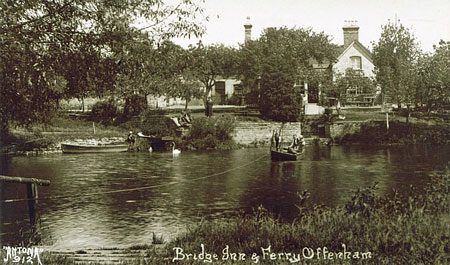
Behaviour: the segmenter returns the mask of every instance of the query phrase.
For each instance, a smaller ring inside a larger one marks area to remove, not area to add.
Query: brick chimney
[[[348,47],[352,42],[357,41],[358,41],[359,33],[359,28],[358,24],[356,20],[346,20],[343,28],[344,40],[344,48]]]
[[[250,22],[250,17],[247,17],[246,19],[246,23],[244,24],[245,32],[245,43],[251,40],[251,34],[252,24]]]

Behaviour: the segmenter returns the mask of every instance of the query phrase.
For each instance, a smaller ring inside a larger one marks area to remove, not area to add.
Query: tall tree
[[[417,89],[418,101],[426,105],[428,111],[450,104],[450,42],[446,42],[441,40],[438,45],[434,45],[434,54],[430,54],[422,56],[419,61],[418,72],[419,72],[418,79],[419,84],[418,84]]]
[[[199,58],[195,58],[191,50],[182,49],[181,47],[177,46],[177,48],[173,49],[169,56],[164,56],[170,60],[165,61],[165,76],[169,83],[163,91],[165,96],[168,97],[179,98],[185,101],[185,110],[187,110],[189,102],[193,99],[199,99],[203,98],[205,94],[205,90],[201,82],[198,78],[198,69],[195,64],[195,61]]]
[[[110,89],[116,77],[117,70],[113,63],[118,61],[125,56],[127,51],[123,49],[125,42],[145,36],[156,44],[168,38],[203,34],[204,29],[200,20],[203,9],[196,0],[179,0],[176,5],[169,5],[160,0],[130,0],[116,1],[82,0],[19,0],[17,1],[1,1],[0,6],[0,103],[1,132],[4,132],[12,122],[23,125],[45,120],[48,112],[55,109],[55,105],[59,98],[83,95],[92,88],[94,94],[100,94],[106,89]]]
[[[258,40],[245,43],[241,50],[241,68],[243,75],[243,83],[247,88],[247,92],[260,78],[260,97],[259,104],[261,113],[265,116],[276,120],[289,121],[300,119],[302,103],[300,92],[293,86],[300,81],[325,83],[322,79],[330,75],[315,70],[311,62],[314,61],[320,63],[332,63],[335,59],[335,47],[330,42],[330,38],[323,33],[316,33],[309,29],[294,28],[290,29],[285,27],[281,28],[270,28],[266,29]]]
[[[383,26],[381,36],[377,43],[374,43],[373,52],[373,59],[375,67],[376,79],[381,88],[383,94],[391,98],[400,108],[402,103],[406,103],[409,110],[409,103],[414,102],[414,81],[415,69],[420,52],[419,46],[413,34],[409,29],[405,27],[398,21],[393,23],[389,22]]]

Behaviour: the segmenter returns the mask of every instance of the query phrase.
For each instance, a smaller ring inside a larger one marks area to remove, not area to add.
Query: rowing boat
[[[61,144],[61,148],[63,153],[107,153],[124,152],[128,150],[129,146],[130,145],[122,144],[102,144],[98,145],[76,144]]]

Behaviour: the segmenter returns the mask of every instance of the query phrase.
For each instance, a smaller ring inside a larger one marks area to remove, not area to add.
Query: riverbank
[[[450,173],[435,175],[424,193],[417,193],[413,188],[408,196],[402,197],[396,193],[390,197],[382,197],[375,195],[376,186],[355,191],[353,196],[341,207],[330,208],[319,206],[305,207],[309,194],[305,192],[298,194],[298,218],[292,222],[282,222],[261,207],[255,210],[253,214],[240,216],[224,220],[204,221],[193,227],[189,227],[185,233],[165,244],[163,239],[159,239],[146,245],[129,247],[128,253],[138,249],[146,251],[133,260],[128,260],[123,264],[203,264],[207,263],[218,264],[288,264],[292,263],[309,264],[448,264],[450,260],[450,216],[448,212],[450,205]],[[77,250],[63,255],[59,252],[50,253],[47,249],[41,257],[42,264],[48,265],[57,264],[74,264],[73,257],[95,252],[95,251]],[[126,256],[127,250],[117,250]]]
[[[0,147],[0,153],[18,155],[36,155],[56,153],[61,153],[61,142],[67,142],[82,143],[87,141],[106,142],[124,142],[127,132],[124,128],[113,126],[106,126],[83,119],[69,117],[67,114],[59,114],[54,116],[49,124],[34,124],[27,128],[19,127],[11,129],[10,135],[1,140]]]
[[[450,144],[450,124],[444,123],[428,124],[424,122],[408,122],[397,120],[389,121],[389,128],[385,121],[378,121],[372,120],[361,122],[339,122],[329,125],[329,136],[333,143],[341,145],[355,144],[366,145],[383,145],[402,144],[406,145],[417,144],[422,144],[443,145]]]
[[[345,110],[343,112],[347,118],[329,123],[322,117],[304,122],[283,123],[263,120],[257,117],[242,117],[230,115],[218,115],[213,117],[214,122],[201,116],[194,117],[196,131],[182,137],[175,137],[175,141],[178,147],[189,150],[212,149],[231,149],[264,146],[269,146],[272,132],[283,127],[283,140],[289,143],[292,135],[306,132],[308,144],[317,142],[327,144],[331,143],[341,145],[355,144],[362,145],[423,144],[450,144],[450,123],[446,120],[431,120],[427,117],[414,117],[407,123],[404,117],[391,117],[388,128],[381,112],[375,111]],[[9,139],[2,139],[0,146],[0,153],[23,155],[37,155],[61,152],[60,143],[65,142],[83,142],[87,141],[108,142],[123,142],[129,130],[141,130],[137,123],[126,123],[119,126],[106,126],[88,121],[84,118],[70,117],[66,114],[57,114],[48,125],[36,124],[27,129],[21,128],[12,129]],[[159,126],[153,124],[145,126],[153,129],[161,127],[161,130],[167,130],[166,134],[175,136],[175,132],[167,129],[171,126]],[[167,120],[171,121],[167,116],[159,115]],[[322,133],[320,128],[325,128],[325,132]],[[141,121],[139,126],[143,126]]]

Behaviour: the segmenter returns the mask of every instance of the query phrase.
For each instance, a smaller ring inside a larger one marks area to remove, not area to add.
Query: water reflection
[[[421,187],[427,182],[429,173],[445,169],[449,160],[449,148],[420,146],[383,148],[318,146],[306,148],[299,161],[287,162],[270,162],[267,149],[250,149],[229,151],[185,152],[174,158],[171,154],[159,153],[92,154],[80,155],[58,155],[39,157],[1,157],[0,173],[7,175],[46,178],[51,180],[51,186],[40,188],[41,201],[38,209],[41,216],[41,233],[45,243],[51,243],[63,247],[95,247],[118,246],[151,242],[152,233],[163,233],[166,238],[174,236],[189,224],[194,224],[202,217],[212,218],[232,214],[237,210],[251,211],[261,205],[283,218],[294,218],[297,214],[297,192],[307,190],[311,193],[310,202],[333,206],[342,204],[350,198],[352,191],[359,187],[366,187],[378,182],[380,194],[390,193],[393,188],[406,192],[410,184]],[[18,240],[18,231],[27,225],[27,207],[25,202],[4,204],[0,202],[0,239],[2,243]],[[15,184],[0,184],[0,199],[25,197],[25,188]]]

